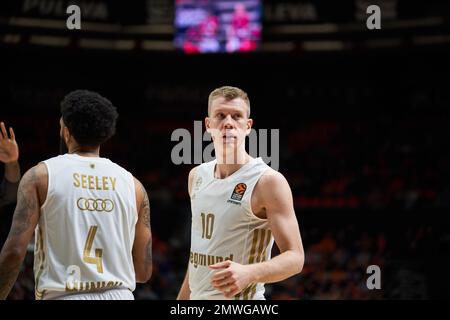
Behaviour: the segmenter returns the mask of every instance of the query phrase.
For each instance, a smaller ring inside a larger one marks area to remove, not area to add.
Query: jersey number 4
[[[103,249],[96,248],[95,251],[95,256],[90,256],[91,251],[93,242],[94,239],[98,228],[98,226],[91,226],[89,230],[83,253],[83,260],[85,263],[92,264],[96,265],[98,273],[103,273],[103,265],[102,263]]]
[[[211,239],[213,231],[214,223],[214,214],[209,214],[201,213],[202,225],[202,238]]]

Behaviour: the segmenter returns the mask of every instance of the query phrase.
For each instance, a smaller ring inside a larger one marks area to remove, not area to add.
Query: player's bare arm
[[[142,184],[136,179],[134,179],[136,192],[136,201],[138,212],[138,219],[136,225],[135,238],[132,252],[134,265],[136,276],[136,282],[141,283],[145,283],[150,279],[152,272],[152,238],[150,220],[150,205],[148,195]]]
[[[40,216],[40,207],[45,201],[47,186],[47,171],[44,164],[39,164],[25,173],[19,185],[17,205],[15,211],[10,232],[0,255],[0,299],[6,299],[18,276],[21,265],[25,257],[28,245],[32,237]]]
[[[247,265],[242,265],[228,260],[211,266],[214,269],[223,269],[212,276],[211,281],[213,286],[229,298],[233,297],[244,289],[249,285],[255,283],[271,283],[281,281],[302,271],[304,260],[304,253],[298,223],[295,215],[291,190],[288,183],[283,175],[273,170],[269,170],[259,180],[252,197],[252,205],[253,211],[259,217],[268,219],[270,228],[274,237],[275,242],[280,250],[280,254],[268,261]]]
[[[177,300],[188,300],[190,299],[189,278],[189,273],[187,269],[185,277],[177,297]],[[191,194],[193,182],[195,176],[196,168],[198,167],[194,167],[190,172],[188,178],[188,190],[190,196]]]

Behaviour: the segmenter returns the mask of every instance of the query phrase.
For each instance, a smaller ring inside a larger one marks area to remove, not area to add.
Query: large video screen
[[[175,46],[187,53],[221,53],[248,52],[257,50],[261,39],[262,29],[262,5],[261,0],[176,0],[175,23],[176,32],[175,39]]]

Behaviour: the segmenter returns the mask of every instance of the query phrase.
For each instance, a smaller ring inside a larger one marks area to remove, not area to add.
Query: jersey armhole
[[[134,200],[133,205],[135,212],[136,223],[139,218],[139,214],[140,208],[138,208],[136,200],[136,185],[134,179],[134,177],[130,172],[132,184],[132,193]],[[145,193],[147,193],[147,190],[142,183],[143,182],[140,182],[142,187],[143,188]],[[144,201],[144,193],[143,195],[142,202]],[[144,203],[141,203],[141,207],[143,204]],[[148,198],[148,195],[147,196]]]
[[[40,163],[43,163],[45,165],[47,172],[47,186],[46,197],[44,203],[40,206],[41,213],[42,215],[42,210],[44,210],[48,202],[50,192],[51,180],[51,172],[50,167],[47,162],[43,161]]]
[[[198,173],[198,171],[200,167],[200,165],[192,169],[194,172],[192,176],[192,182],[191,180],[192,185],[191,186],[191,191],[189,195],[189,184],[188,186],[188,193],[191,200],[194,193],[194,186]],[[189,183],[189,181],[187,182]]]

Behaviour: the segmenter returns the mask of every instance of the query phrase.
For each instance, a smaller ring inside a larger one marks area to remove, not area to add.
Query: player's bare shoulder
[[[134,186],[135,186],[136,206],[138,212],[139,212],[141,208],[149,206],[149,193],[140,180],[133,176]]]
[[[36,181],[44,179],[44,180],[48,179],[48,174],[47,167],[43,162],[39,162],[39,163],[32,167],[28,170],[25,173],[22,179],[22,182],[36,182]]]
[[[38,191],[40,205],[44,204],[47,196],[48,182],[48,173],[47,166],[43,162],[39,162],[38,164],[28,170],[23,176],[20,183],[22,189],[26,188],[28,190],[34,189]]]
[[[268,168],[259,179],[254,189],[251,201],[252,205],[252,209],[255,214],[261,218],[266,218],[267,209],[270,207],[276,206],[281,203],[284,204],[292,204],[292,195],[290,187],[284,175],[277,171],[271,168]]]
[[[269,167],[262,175],[259,180],[255,187],[255,192],[264,192],[262,193],[268,192],[275,191],[275,189],[280,187],[283,186],[289,186],[289,185],[284,175],[277,171]]]

